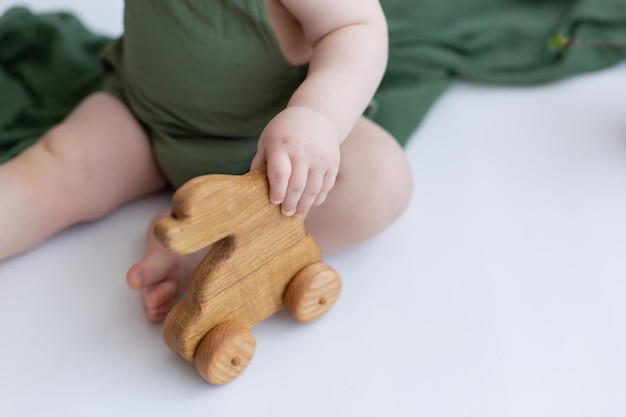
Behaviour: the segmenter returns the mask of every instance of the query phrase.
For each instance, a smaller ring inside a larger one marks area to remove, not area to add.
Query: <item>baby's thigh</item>
[[[97,203],[104,210],[112,208],[128,200],[157,190],[165,185],[165,181],[156,163],[149,140],[143,128],[123,102],[108,93],[98,92],[88,97],[77,106],[62,123],[51,129],[34,147],[43,149],[53,155],[51,159],[57,167],[54,171],[60,175],[56,182],[62,182],[75,191]],[[97,197],[91,194],[90,189],[94,194],[99,193]]]

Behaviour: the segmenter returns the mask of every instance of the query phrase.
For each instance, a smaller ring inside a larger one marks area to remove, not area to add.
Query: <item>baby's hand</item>
[[[265,128],[259,140],[257,153],[251,164],[252,170],[266,163],[270,189],[270,200],[276,204],[281,204],[281,212],[285,215],[305,216],[310,207],[322,204],[335,183],[340,161],[340,145],[341,139],[334,125],[321,113],[304,107],[292,106],[279,113]]]

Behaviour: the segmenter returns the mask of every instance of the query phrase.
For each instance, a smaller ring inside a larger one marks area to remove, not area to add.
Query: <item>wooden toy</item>
[[[323,263],[321,253],[315,240],[305,232],[303,218],[282,216],[279,206],[269,202],[269,187],[265,166],[242,176],[228,175],[207,175],[190,180],[174,193],[171,215],[155,225],[155,236],[166,247],[179,254],[191,253],[213,245],[194,273],[187,296],[178,302],[166,318],[163,331],[164,340],[171,349],[190,362],[194,362],[199,373],[212,384],[223,384],[237,377],[246,367],[252,358],[256,343],[251,327],[276,312],[284,305],[297,320],[305,322],[314,320],[327,312],[338,298],[341,288],[341,279],[335,270]]]

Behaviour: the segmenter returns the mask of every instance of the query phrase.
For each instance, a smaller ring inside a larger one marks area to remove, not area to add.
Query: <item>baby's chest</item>
[[[264,12],[262,0],[256,1],[257,8],[246,9],[256,2],[240,0],[238,11],[230,1],[182,0],[174,2],[167,0],[152,0],[148,2],[136,0],[127,0],[125,16],[124,59],[127,74],[130,81],[163,88],[174,81],[180,87],[187,85],[194,89],[206,83],[237,86],[279,83],[293,73],[294,67],[286,60],[273,28]],[[282,39],[288,39],[292,30],[280,18],[275,22]]]

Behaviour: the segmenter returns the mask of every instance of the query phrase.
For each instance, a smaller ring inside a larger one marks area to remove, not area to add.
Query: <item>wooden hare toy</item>
[[[194,273],[187,296],[178,302],[166,318],[163,331],[164,340],[171,349],[190,362],[194,362],[199,373],[212,384],[223,384],[237,377],[246,367],[252,358],[256,343],[251,327],[276,312],[284,305],[300,321],[307,322],[316,319],[328,311],[338,298],[341,288],[341,279],[335,270],[323,263],[321,253],[315,240],[305,232],[303,218],[288,217],[281,214],[279,206],[270,202],[266,168],[262,167],[242,176],[230,175],[207,175],[190,180],[174,193],[171,215],[155,225],[155,236],[167,248],[178,254],[191,253],[213,245]]]

